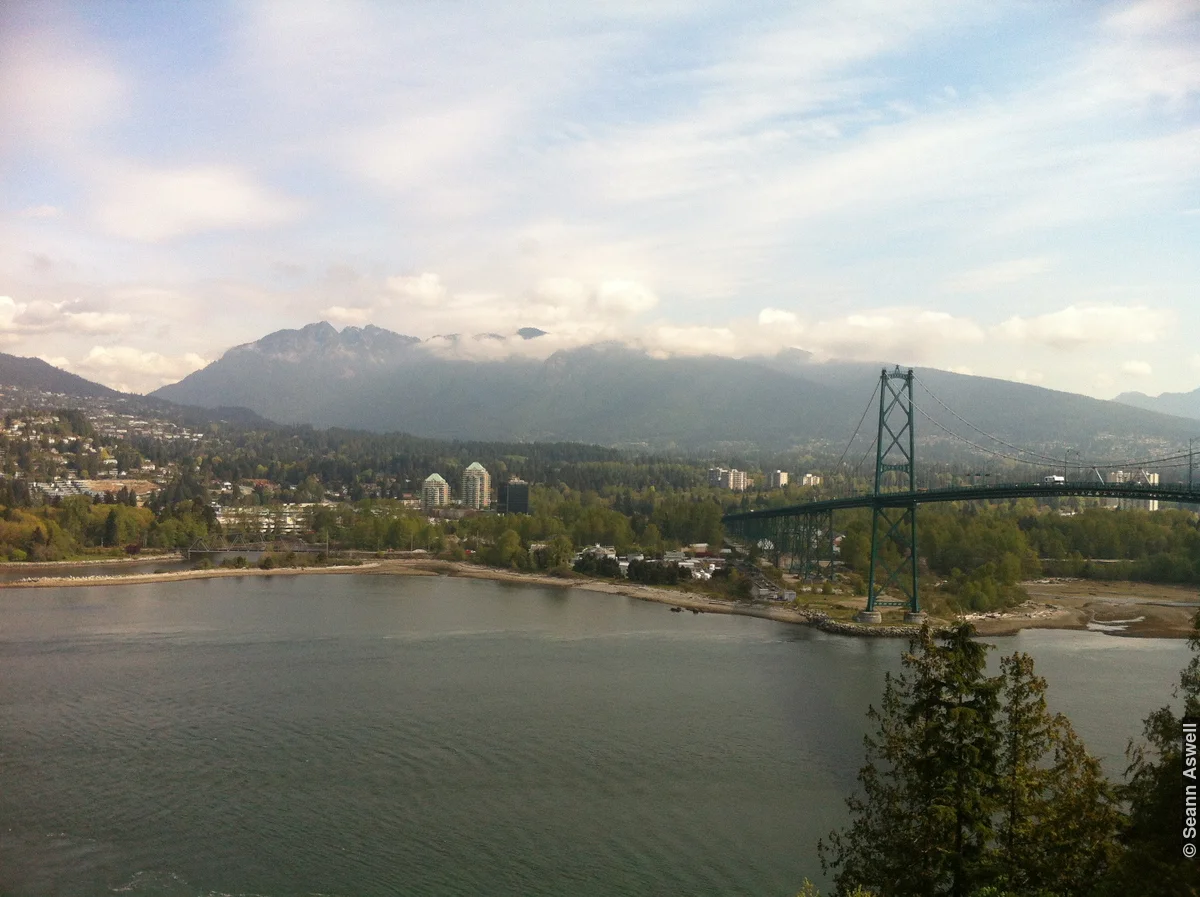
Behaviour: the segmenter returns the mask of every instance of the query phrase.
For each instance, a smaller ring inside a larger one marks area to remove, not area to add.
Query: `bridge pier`
[[[882,616],[881,612],[872,610],[863,610],[858,613],[855,618],[858,623],[865,624],[878,624],[882,623]]]
[[[910,612],[905,612],[904,619],[904,624],[922,625],[926,622],[927,618],[926,614],[922,611]]]

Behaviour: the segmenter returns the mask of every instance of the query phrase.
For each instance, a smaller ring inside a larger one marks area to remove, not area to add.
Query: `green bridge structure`
[[[1097,473],[1096,480],[1074,481],[1054,475],[1037,482],[959,486],[929,489],[917,488],[915,470],[914,371],[881,371],[873,491],[865,494],[816,501],[790,506],[728,514],[721,519],[730,541],[763,547],[779,566],[784,555],[790,558],[790,569],[807,581],[817,577],[823,563],[832,575],[835,556],[834,512],[855,509],[872,509],[871,546],[866,609],[858,614],[859,623],[882,623],[881,607],[905,608],[905,622],[921,622],[924,618],[919,599],[917,510],[922,504],[1078,496],[1160,501],[1200,505],[1200,484],[1195,484],[1195,462],[1191,451],[1150,461],[1169,461],[1187,458],[1187,482],[1155,485],[1131,482],[1105,483]],[[891,564],[885,556],[888,543],[898,550],[900,561]],[[1057,462],[1065,472],[1066,461]]]

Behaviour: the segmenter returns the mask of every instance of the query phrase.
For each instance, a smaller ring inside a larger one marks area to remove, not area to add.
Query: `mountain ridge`
[[[721,445],[772,448],[825,445],[839,450],[850,435],[885,364],[859,362],[815,362],[802,350],[738,359],[715,355],[658,357],[613,341],[557,351],[542,360],[519,355],[476,362],[431,349],[417,339],[375,327],[337,329],[324,321],[235,347],[209,366],[151,394],[182,404],[241,404],[270,419],[316,426],[403,432],[448,439],[559,440],[693,450]],[[1116,443],[1180,443],[1192,429],[1188,421],[1128,405],[1007,381],[917,367],[921,419],[917,430],[927,443],[979,440],[1003,456],[1004,440],[1102,451]],[[976,425],[973,433],[965,419],[987,422],[990,433]]]
[[[0,384],[23,389],[36,389],[46,392],[88,397],[114,398],[125,394],[111,388],[58,368],[39,358],[0,353]]]
[[[1118,395],[1113,401],[1147,410],[1200,420],[1200,387],[1189,392],[1177,393],[1165,393],[1152,397],[1137,391],[1125,392]]]
[[[224,405],[216,405],[207,407],[178,405],[162,398],[122,392],[61,369],[38,358],[0,353],[0,386],[64,396],[66,406],[78,405],[77,400],[102,400],[114,402],[129,408],[145,409],[157,413],[170,415],[186,423],[205,423],[224,420],[251,426],[274,425],[273,421],[268,420],[245,407]]]

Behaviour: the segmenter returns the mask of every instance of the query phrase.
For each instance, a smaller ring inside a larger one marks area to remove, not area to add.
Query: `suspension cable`
[[[960,441],[968,446],[990,455],[1007,459],[1022,464],[1034,466],[1031,462],[1021,457],[981,446],[944,426],[930,415],[922,408],[914,403],[914,407],[931,423],[951,437]]]
[[[962,423],[984,436],[1019,453],[1027,454],[1045,461],[1050,461],[1057,465],[1063,460],[1056,458],[1015,445],[983,430],[957,413],[944,402],[914,373],[913,377],[931,397],[944,409]]]
[[[1048,455],[1010,443],[982,429],[960,415],[943,401],[914,373],[913,377],[935,402],[955,418],[976,432],[1006,447],[1028,456],[1052,463],[1056,466],[1067,466],[1067,460]],[[1159,457],[1110,460],[1077,459],[1077,467],[1087,467],[1154,466],[1163,462],[1188,458],[1188,451]],[[974,447],[986,451],[988,450],[948,430],[947,432]],[[1025,463],[1032,463],[1026,459],[1016,458],[1000,452],[994,452],[999,456]],[[932,417],[922,411],[931,421],[944,430]]]
[[[872,438],[871,442],[862,456],[853,468],[857,472],[862,472],[862,466],[870,453],[876,446],[877,440],[877,436]]]
[[[875,397],[878,392],[881,384],[877,381],[861,417],[850,439],[834,467],[838,469],[845,458],[863,423],[873,404]]]

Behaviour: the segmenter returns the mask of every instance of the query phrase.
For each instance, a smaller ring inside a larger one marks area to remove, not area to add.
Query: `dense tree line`
[[[627,575],[630,580],[649,585],[674,585],[691,580],[692,576],[690,570],[682,567],[677,563],[654,560],[631,560],[628,566]]]

